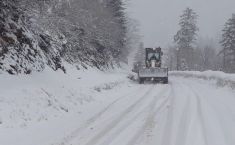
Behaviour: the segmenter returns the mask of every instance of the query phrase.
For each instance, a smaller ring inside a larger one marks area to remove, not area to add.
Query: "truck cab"
[[[158,48],[154,48],[156,49],[150,48],[146,48],[146,60],[145,58],[146,63],[146,67],[150,68],[151,67],[161,67],[161,58],[163,54],[163,52],[162,52],[160,47]]]

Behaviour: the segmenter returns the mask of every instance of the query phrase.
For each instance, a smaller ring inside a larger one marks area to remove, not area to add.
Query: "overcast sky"
[[[200,30],[199,35],[203,37],[208,38],[219,39],[221,31],[226,20],[232,16],[232,13],[235,13],[235,0],[129,0],[128,8],[128,12],[132,18],[137,19],[140,23],[140,27],[144,42],[146,47],[150,47],[159,46],[166,47],[173,43],[173,37],[176,33],[179,28],[178,24],[179,20],[179,16],[181,15],[183,10],[187,7],[193,8],[199,16],[198,21],[198,25]]]

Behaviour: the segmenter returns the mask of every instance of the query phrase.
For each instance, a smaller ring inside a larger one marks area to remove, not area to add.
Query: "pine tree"
[[[195,42],[197,34],[198,29],[199,30],[197,26],[197,20],[198,16],[197,15],[192,9],[188,8],[186,8],[183,12],[183,13],[180,17],[180,23],[179,21],[180,29],[174,37],[174,40],[176,44],[177,42],[179,52],[177,53],[180,60],[179,60],[180,62],[178,67],[183,69],[188,68],[186,69],[191,69],[193,68],[193,64],[192,60],[193,56],[193,43]],[[182,65],[181,67],[181,62],[183,63]],[[185,68],[182,68],[183,67]]]
[[[224,71],[231,72],[235,72],[235,14],[233,14],[232,17],[226,23],[223,30],[222,39],[221,43],[223,47],[223,50],[219,53],[223,54],[223,67]]]
[[[127,27],[126,29],[127,23],[127,19],[125,13],[125,9],[124,4],[122,0],[107,0],[107,6],[110,10],[110,11],[114,18],[114,23],[118,24],[119,30],[118,34],[117,32],[118,38],[118,43],[117,47],[113,50],[113,57],[120,60],[121,61],[125,62],[128,61],[124,59],[126,59],[129,52],[128,51],[126,47],[126,41]]]

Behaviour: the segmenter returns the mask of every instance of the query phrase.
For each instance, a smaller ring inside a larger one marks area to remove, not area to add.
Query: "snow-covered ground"
[[[79,124],[83,122],[90,116],[96,113],[111,101],[117,98],[120,90],[124,93],[129,90],[125,89],[132,85],[127,82],[126,74],[119,72],[108,72],[104,73],[94,69],[90,69],[89,71],[85,71],[68,70],[68,74],[64,74],[61,72],[54,72],[48,68],[46,71],[27,76],[25,75],[13,76],[5,74],[0,74],[0,145],[31,145],[42,144],[46,145],[52,143],[61,138]]]
[[[127,72],[123,71],[101,72],[96,70],[82,71],[69,70],[67,75],[60,72],[53,72],[48,69],[42,73],[35,73],[29,76],[11,76],[4,74],[0,74],[0,144],[3,145],[235,145],[235,90],[229,86],[219,87],[216,81],[209,79],[205,80],[194,77],[196,73],[188,72],[191,76],[180,75],[175,73],[170,76],[170,82],[168,85],[158,84],[148,84],[140,85],[132,81],[127,78]],[[197,75],[207,76],[198,71]],[[233,80],[234,75],[230,75],[229,80]],[[214,72],[206,74],[211,77]]]
[[[223,87],[225,86],[229,87],[233,89],[235,89],[235,74],[229,74],[219,71],[206,71],[202,72],[196,71],[174,71],[169,73],[171,74],[169,75],[174,76],[180,76],[186,78],[196,78],[206,80],[213,81],[215,82],[217,86]]]

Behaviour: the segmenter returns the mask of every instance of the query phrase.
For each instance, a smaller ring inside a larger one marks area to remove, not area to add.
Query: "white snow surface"
[[[173,71],[169,73],[171,74],[169,75],[174,76],[179,76],[187,78],[196,78],[200,79],[207,80],[215,81],[216,85],[223,87],[223,86],[227,86],[232,88],[235,89],[235,74],[229,74],[219,71],[206,71],[202,72],[196,71]]]
[[[216,78],[233,81],[235,75],[230,75],[217,72],[170,72],[169,85],[157,84],[148,84],[140,85],[132,81],[127,78],[128,72],[121,70],[103,72],[93,69],[76,71],[75,69],[68,69],[68,73],[56,72],[46,69],[44,72],[27,75],[11,76],[7,74],[0,74],[0,145],[235,145],[235,90],[227,85],[218,87],[217,82],[210,79],[199,79],[194,76],[200,76]]]

